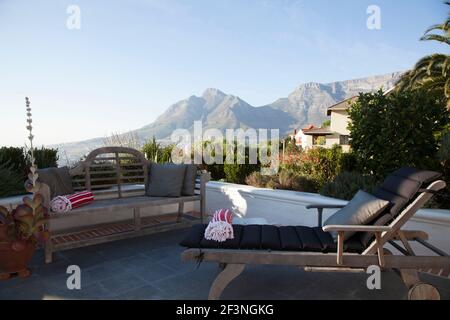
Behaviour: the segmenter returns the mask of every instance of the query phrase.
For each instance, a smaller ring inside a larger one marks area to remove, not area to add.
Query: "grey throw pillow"
[[[54,167],[49,167],[51,168],[37,169],[38,177],[38,181],[43,183],[49,186],[50,190],[50,195],[52,199],[57,196],[73,194],[74,190],[72,184],[72,179],[70,175],[68,167],[62,167],[58,168]]]
[[[387,206],[388,206],[389,202],[378,198],[361,190],[360,190],[346,206],[335,213],[324,223],[324,226],[329,225],[365,225],[371,222],[380,215]],[[356,232],[345,232],[344,240],[346,240]],[[330,232],[335,240],[337,239],[337,232]]]
[[[195,194],[195,182],[197,175],[197,166],[194,164],[187,164],[186,167],[185,175],[184,180],[182,191],[182,195],[185,196],[194,196]]]
[[[186,169],[186,165],[164,164],[152,164],[150,165],[149,182],[146,195],[148,196],[161,197],[180,197],[181,195]]]

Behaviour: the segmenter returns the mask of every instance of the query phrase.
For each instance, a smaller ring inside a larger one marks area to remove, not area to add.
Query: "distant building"
[[[304,148],[302,149],[311,148],[313,145],[313,140],[312,136],[306,134],[310,131],[312,130],[319,129],[313,125],[306,125],[301,129],[297,131],[296,129],[294,132],[295,133],[290,135],[290,138],[295,140],[296,146],[299,147]]]
[[[347,112],[352,103],[358,99],[358,95],[342,101],[332,106],[327,109],[327,115],[331,117],[331,123],[330,127],[319,128],[312,125],[306,126],[297,132],[297,129],[292,136],[290,135],[291,139],[295,139],[296,145],[305,149],[316,147],[332,148],[331,147],[336,144],[342,146],[343,152],[348,152],[350,149],[350,134],[348,127],[350,120]]]

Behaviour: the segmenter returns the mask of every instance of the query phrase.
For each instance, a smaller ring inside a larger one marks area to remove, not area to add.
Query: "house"
[[[357,100],[359,96],[355,96],[342,101],[332,106],[327,109],[327,115],[331,117],[331,125],[327,128],[316,128],[303,133],[307,136],[311,137],[312,146],[319,146],[329,148],[336,144],[342,146],[344,152],[348,152],[350,149],[350,133],[348,129],[348,125],[350,120],[347,111],[351,104]]]
[[[309,148],[313,146],[313,138],[311,135],[307,135],[306,133],[312,130],[318,129],[318,128],[311,124],[305,126],[301,129],[299,131],[295,130],[294,132],[295,133],[290,135],[290,138],[295,140],[296,147],[300,147],[304,149]]]

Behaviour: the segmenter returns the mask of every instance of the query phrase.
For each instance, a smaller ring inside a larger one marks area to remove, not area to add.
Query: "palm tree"
[[[397,84],[400,91],[405,90],[410,90],[421,89],[440,95],[444,94],[448,100],[447,105],[450,110],[450,56],[445,54],[434,54],[425,57],[418,61],[414,68],[403,75]],[[443,24],[434,25],[428,29],[420,40],[425,41],[437,41],[445,44],[450,45],[450,12],[449,16]],[[431,32],[438,31],[438,34]],[[444,3],[450,5],[448,1]]]

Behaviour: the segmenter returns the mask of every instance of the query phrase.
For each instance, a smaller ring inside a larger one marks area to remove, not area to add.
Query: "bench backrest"
[[[138,185],[142,185],[147,186],[148,178],[148,167],[149,163],[144,154],[135,149],[123,147],[103,147],[92,151],[85,160],[79,163],[71,172],[75,191],[85,190],[89,190],[95,193],[101,193],[106,190],[110,195],[114,195],[121,198],[129,194],[127,186]]]

